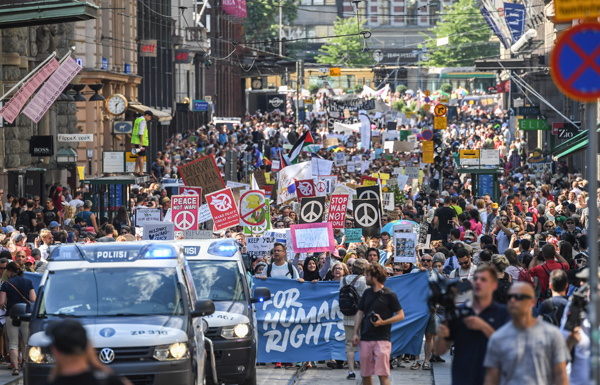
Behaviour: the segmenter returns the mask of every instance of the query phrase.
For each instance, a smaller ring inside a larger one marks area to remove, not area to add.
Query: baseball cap
[[[48,229],[52,230],[53,229],[58,228],[59,224],[58,222],[54,221],[50,222],[50,223],[48,227]]]
[[[497,203],[492,203],[492,209],[498,209],[499,207]]]
[[[71,319],[66,319],[64,320],[50,323],[45,333],[51,338],[53,347],[60,352],[67,355],[81,355],[85,353],[88,342],[87,334],[85,329],[78,321]]]
[[[35,264],[35,259],[32,257],[30,256],[26,258],[26,263],[25,261],[26,265],[28,263]]]

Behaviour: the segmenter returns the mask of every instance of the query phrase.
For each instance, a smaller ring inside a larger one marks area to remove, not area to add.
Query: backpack
[[[17,228],[21,226],[30,227],[30,217],[27,211],[28,210],[22,210],[18,217],[17,218],[16,224]]]
[[[497,289],[494,293],[494,298],[498,303],[505,304],[508,302],[507,295],[509,290],[512,285],[512,282],[511,282],[505,277],[505,279],[499,279]],[[507,272],[506,274],[505,272],[505,276],[508,276]]]
[[[541,265],[543,270],[548,274],[548,286],[545,292],[543,291],[540,292],[540,300],[542,300],[552,298],[552,289],[551,291],[549,284],[551,270],[545,265],[547,264],[542,264],[544,265]],[[560,263],[561,268],[564,272],[564,267],[562,263]]]
[[[356,314],[358,310],[357,306],[360,299],[360,296],[355,286],[354,285],[361,276],[357,276],[350,284],[346,284],[346,281],[344,277],[344,286],[340,289],[339,296],[339,305],[341,313],[347,316],[352,316]]]
[[[530,275],[529,271],[525,269],[522,269],[519,273],[518,277],[518,281],[521,282],[525,282],[531,285],[535,288],[535,282],[534,278]]]
[[[542,315],[542,319],[547,322],[556,326],[560,327],[561,318],[560,320],[559,316],[560,315],[561,315],[564,310],[564,306],[560,307],[553,301],[553,298],[550,298],[543,302],[549,302],[552,308],[553,309],[549,312],[545,313]]]
[[[294,275],[294,271],[292,263],[289,260],[287,263],[289,272],[288,273],[293,280]],[[272,261],[267,267],[267,277],[271,277],[271,274],[273,263]],[[286,275],[287,277],[287,274]]]

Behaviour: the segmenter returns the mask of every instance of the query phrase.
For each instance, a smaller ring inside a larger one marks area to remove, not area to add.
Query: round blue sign
[[[108,338],[114,336],[116,333],[115,329],[111,328],[104,328],[100,330],[99,333],[102,337]]]
[[[428,129],[429,130],[425,130],[422,132],[422,136],[423,140],[428,141],[432,140],[433,138],[433,131]]]

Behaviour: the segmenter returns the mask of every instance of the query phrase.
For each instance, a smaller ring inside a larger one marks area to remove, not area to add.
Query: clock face
[[[252,81],[252,88],[257,89],[263,88],[262,87],[262,81],[260,79],[256,79]]]
[[[119,95],[114,95],[109,98],[106,103],[107,110],[112,114],[114,115],[118,115],[124,113],[127,107],[127,103],[125,98],[123,96]]]

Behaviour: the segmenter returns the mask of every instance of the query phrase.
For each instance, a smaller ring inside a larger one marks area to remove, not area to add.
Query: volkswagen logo
[[[114,361],[115,355],[113,350],[109,348],[104,348],[100,351],[99,356],[99,358],[101,362],[105,364],[109,364]]]

